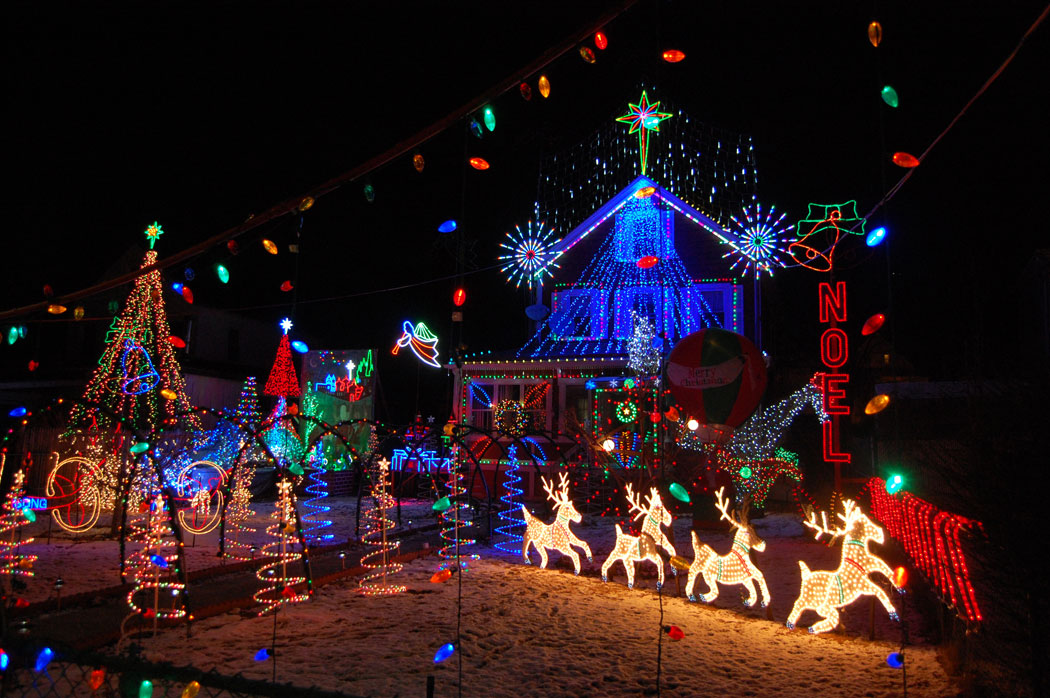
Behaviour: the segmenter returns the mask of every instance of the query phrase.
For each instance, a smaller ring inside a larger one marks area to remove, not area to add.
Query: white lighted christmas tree
[[[399,541],[390,540],[387,532],[395,526],[387,516],[387,511],[395,506],[396,502],[389,492],[389,461],[383,457],[372,467],[372,497],[375,505],[367,512],[366,533],[361,537],[366,544],[373,546],[373,550],[361,558],[361,565],[369,569],[369,573],[360,580],[359,592],[368,595],[391,595],[406,591],[406,586],[389,583],[388,577],[402,570],[402,564],[393,561],[399,550]]]
[[[632,309],[631,314],[633,322],[633,334],[628,343],[628,367],[643,377],[654,375],[659,371],[661,359],[660,352],[654,345],[656,333],[648,317],[639,315]]]
[[[182,580],[181,567],[183,563],[177,543],[174,538],[169,515],[163,496],[157,492],[145,507],[144,517],[136,517],[136,524],[130,539],[131,546],[135,548],[126,561],[125,574],[133,587],[126,597],[132,613],[125,621],[125,630],[131,629],[128,624],[134,618],[151,622],[155,631],[159,620],[181,619],[187,615],[184,600],[185,585]]]
[[[259,616],[279,609],[284,604],[301,602],[309,598],[309,592],[301,587],[308,581],[305,576],[294,573],[289,568],[298,564],[302,559],[302,554],[298,549],[297,522],[291,481],[283,477],[277,482],[278,496],[272,516],[273,522],[266,530],[268,539],[261,551],[266,561],[257,571],[257,577],[265,586],[254,594],[254,599],[263,606]]]
[[[11,487],[3,504],[3,512],[0,516],[0,574],[6,579],[17,576],[28,577],[35,575],[32,569],[37,556],[24,553],[22,548],[32,542],[34,538],[21,538],[20,529],[28,523],[36,519],[35,513],[24,502],[24,471],[18,470],[12,477]],[[5,581],[4,592],[8,594],[10,585]]]

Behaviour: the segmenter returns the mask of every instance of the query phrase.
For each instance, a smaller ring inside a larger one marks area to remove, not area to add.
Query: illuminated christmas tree
[[[265,423],[269,425],[262,435],[263,440],[273,455],[286,467],[291,463],[297,463],[304,457],[304,446],[295,428],[294,420],[288,417],[289,413],[285,397],[280,396]]]
[[[633,334],[628,343],[628,367],[640,375],[645,376],[655,375],[659,371],[661,359],[660,352],[653,344],[657,334],[648,316],[641,316],[632,310],[631,314],[633,321]]]
[[[166,313],[160,270],[154,270],[136,278],[122,312],[114,318],[106,338],[106,346],[95,370],[83,394],[84,401],[103,404],[126,421],[124,428],[134,427],[148,431],[153,430],[164,420],[181,420],[185,426],[200,430],[200,423],[195,415],[188,415],[191,405],[174,351]],[[111,416],[104,411],[78,404],[72,409],[70,424],[75,427],[90,427],[99,431],[109,431],[117,427]],[[155,222],[144,232],[150,244],[140,268],[149,267],[157,263],[157,252],[152,248],[163,231]]]
[[[235,416],[235,420],[241,424],[247,431],[253,431],[257,427],[261,417],[259,409],[256,381],[255,376],[247,376],[242,387],[239,401]]]
[[[399,549],[399,541],[388,540],[387,533],[394,525],[392,521],[386,517],[386,512],[396,505],[396,501],[389,493],[389,461],[383,458],[372,467],[372,496],[375,504],[367,513],[366,533],[362,536],[363,542],[375,548],[361,558],[360,564],[371,571],[361,579],[359,591],[366,595],[390,595],[405,592],[406,586],[389,584],[386,577],[402,570],[402,564],[391,561]]]
[[[281,322],[281,326],[284,332],[281,339],[273,366],[264,390],[265,395],[280,397],[300,397],[299,382],[292,359],[290,342],[288,338],[288,332],[292,326],[290,319],[284,318]]]
[[[124,437],[132,428],[151,432],[163,423],[172,426],[178,424],[191,431],[199,431],[201,427],[198,417],[190,412],[191,405],[175,354],[167,318],[160,270],[154,270],[136,278],[122,312],[114,318],[107,334],[105,348],[83,394],[84,402],[102,404],[113,413],[80,403],[71,408],[69,437],[86,431],[90,439],[86,445],[76,444],[97,467],[102,507],[108,509],[126,499],[130,482],[134,475],[134,465],[126,458]],[[157,262],[157,252],[152,248],[163,231],[155,222],[144,231],[150,247],[139,268],[149,268]],[[119,519],[119,512],[115,512],[114,523]]]
[[[254,599],[264,606],[259,615],[278,610],[282,604],[306,601],[309,597],[309,592],[296,592],[295,587],[307,582],[306,576],[293,576],[289,571],[289,565],[293,565],[302,559],[302,553],[298,551],[297,524],[291,482],[283,477],[277,484],[278,496],[271,518],[275,521],[265,530],[270,540],[262,546],[262,555],[268,559],[256,572],[258,578],[265,586],[254,594]]]
[[[131,543],[141,543],[141,547],[133,551],[126,561],[125,574],[133,587],[127,596],[127,602],[132,612],[125,622],[137,617],[152,621],[155,630],[157,621],[179,619],[187,615],[183,596],[185,585],[181,571],[183,564],[177,543],[174,539],[169,515],[162,496],[158,491],[145,509],[145,518],[137,517]]]
[[[324,453],[324,443],[319,439],[308,456],[307,471],[311,483],[304,489],[312,497],[303,503],[304,508],[308,510],[302,517],[305,538],[308,545],[329,542],[334,538],[333,534],[324,532],[326,528],[331,527],[333,522],[324,516],[332,509],[321,501],[328,497],[327,483],[324,478],[327,462]]]
[[[523,538],[522,534],[526,524],[522,512],[521,496],[524,491],[517,485],[522,479],[517,472],[519,465],[517,454],[517,446],[512,444],[508,449],[507,455],[508,459],[507,466],[504,472],[504,495],[500,498],[505,507],[498,514],[501,524],[495,529],[496,533],[503,535],[505,539],[495,543],[495,547],[505,552],[517,554],[521,551]]]
[[[439,535],[445,543],[437,552],[442,561],[438,568],[442,570],[457,568],[466,572],[468,567],[467,560],[480,559],[478,554],[463,554],[462,549],[475,543],[474,539],[462,537],[463,529],[473,527],[473,522],[468,516],[472,516],[470,506],[459,499],[467,492],[462,483],[463,476],[453,458],[449,467],[448,499],[451,505],[441,513],[442,528]]]
[[[0,516],[0,574],[7,578],[18,576],[33,576],[32,566],[38,557],[21,553],[21,547],[32,542],[33,538],[21,539],[18,532],[25,524],[36,520],[35,513],[24,504],[24,471],[19,470],[13,475],[11,488],[7,495],[3,505],[3,512]],[[10,591],[9,586],[5,581],[4,586],[4,594]]]
[[[244,523],[256,513],[250,507],[251,494],[250,487],[255,471],[254,463],[247,461],[243,456],[236,464],[234,470],[231,496],[225,513],[224,534],[224,554],[229,558],[246,561],[251,559],[250,545],[242,541],[242,538],[255,533],[256,529]]]

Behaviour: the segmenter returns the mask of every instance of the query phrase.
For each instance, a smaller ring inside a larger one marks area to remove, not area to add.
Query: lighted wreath
[[[635,421],[638,416],[638,407],[636,403],[624,400],[626,401],[618,403],[615,410],[616,417],[623,423],[630,423]]]
[[[506,399],[499,401],[494,410],[494,419],[497,430],[506,434],[515,435],[523,434],[527,430],[528,424],[528,416],[522,403],[514,400]]]

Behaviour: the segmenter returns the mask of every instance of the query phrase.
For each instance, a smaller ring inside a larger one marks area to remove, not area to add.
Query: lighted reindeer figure
[[[661,589],[664,582],[664,565],[658,549],[663,548],[673,558],[676,554],[675,549],[662,531],[661,526],[669,526],[673,523],[671,515],[664,507],[657,489],[652,487],[646,501],[646,507],[640,504],[641,495],[635,496],[629,483],[626,487],[627,500],[631,505],[631,512],[638,511],[633,520],[644,517],[641,536],[633,536],[623,533],[618,523],[616,527],[616,541],[614,549],[602,567],[602,581],[607,582],[607,570],[617,561],[622,561],[627,575],[628,587],[633,589],[636,562],[647,560],[657,565],[658,575],[657,590]],[[672,567],[672,575],[676,573]]]
[[[736,530],[731,550],[728,554],[720,556],[708,545],[700,543],[695,531],[691,532],[694,559],[689,569],[686,592],[692,602],[698,599],[693,593],[694,585],[698,576],[702,576],[709,589],[707,593],[698,595],[700,600],[710,604],[719,596],[718,584],[734,585],[741,584],[748,590],[748,598],[743,602],[746,607],[752,607],[757,599],[754,581],[757,581],[762,593],[762,608],[766,607],[772,598],[761,571],[751,562],[749,555],[751,549],[760,552],[765,550],[766,545],[748,521],[749,500],[745,500],[735,518],[728,513],[729,499],[723,496],[725,487],[716,491],[717,507],[721,513],[721,518],[729,522]]]
[[[548,498],[554,502],[554,510],[557,515],[553,523],[545,524],[533,516],[526,508],[522,506],[526,529],[523,539],[522,553],[526,564],[531,564],[528,555],[529,544],[534,546],[541,559],[540,568],[546,568],[548,560],[546,549],[556,550],[572,558],[576,575],[580,574],[581,564],[579,555],[571,546],[579,547],[584,550],[589,562],[593,560],[591,551],[588,544],[574,535],[569,528],[569,521],[580,523],[583,517],[575,508],[568,495],[567,473],[560,473],[560,487],[555,491],[553,481],[541,477]]]
[[[839,610],[864,594],[877,597],[893,620],[899,620],[897,612],[885,592],[868,577],[870,573],[877,572],[892,580],[894,576],[889,566],[868,550],[868,541],[885,542],[882,528],[876,525],[850,500],[844,500],[845,514],[838,514],[844,525],[833,530],[828,528],[826,512],[821,512],[821,524],[817,523],[816,512],[809,511],[805,525],[815,530],[817,541],[824,534],[844,537],[840,563],[837,570],[811,572],[804,561],[799,561],[802,577],[801,592],[785,624],[792,629],[803,610],[813,610],[823,619],[809,628],[810,634],[833,630],[839,622]]]

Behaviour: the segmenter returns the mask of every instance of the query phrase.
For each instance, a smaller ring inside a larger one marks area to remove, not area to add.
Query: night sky
[[[43,300],[44,283],[61,295],[116,275],[120,258],[141,259],[144,227],[157,219],[167,232],[157,246],[162,259],[352,168],[439,120],[587,26],[619,3],[527,3],[275,3],[18,3],[5,9],[6,156],[8,180],[0,311]],[[375,293],[455,273],[452,246],[435,229],[443,219],[457,218],[475,269],[492,266],[505,231],[531,217],[540,157],[568,148],[626,110],[648,84],[651,98],[664,100],[706,123],[754,137],[761,201],[802,219],[808,202],[856,201],[866,213],[904,172],[888,161],[893,151],[923,152],[1007,56],[1042,10],[1039,2],[981,3],[706,3],[641,1],[604,26],[610,46],[587,65],[573,48],[544,69],[552,84],[552,97],[525,102],[514,88],[493,100],[497,130],[477,142],[461,120],[420,147],[427,168],[417,175],[408,154],[320,199],[303,220],[300,255],[265,256],[257,240],[294,241],[296,220],[288,216],[241,237],[242,254],[233,258],[222,245],[194,260],[196,303],[236,310],[273,324],[294,310],[279,283],[297,278],[294,315],[301,334],[316,349],[391,346],[404,318],[425,319],[441,337],[448,332],[452,280]],[[841,274],[850,281],[852,320],[887,308],[887,253],[893,270],[894,339],[919,374],[948,379],[967,375],[976,347],[981,372],[1005,358],[989,347],[1007,341],[1025,316],[1014,280],[1040,246],[1048,149],[1047,73],[1050,27],[1041,26],[999,78],[946,135],[892,202],[870,221],[891,228],[890,246],[846,257]],[[817,362],[816,273],[798,269],[783,272],[765,286],[767,337],[774,364]],[[470,350],[516,348],[527,338],[522,297],[492,269],[467,276],[464,339]],[[0,375],[24,380],[31,344],[0,350]],[[415,366],[392,357],[379,365],[390,400],[403,384],[394,374],[416,372]],[[866,39],[870,20],[882,21],[886,38],[877,50]],[[902,106],[891,110],[878,97],[883,83],[896,87]],[[445,381],[435,372],[427,386],[432,404],[442,404]],[[233,279],[222,287],[208,270],[218,261],[229,266]],[[108,320],[102,298],[83,301],[89,316]],[[465,165],[472,154],[488,158],[493,169],[479,174]],[[687,59],[673,66],[658,58],[668,47],[685,51]],[[46,337],[39,312],[19,321]],[[373,204],[361,192],[367,182],[376,190]],[[165,273],[177,280],[182,265]]]

